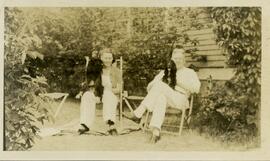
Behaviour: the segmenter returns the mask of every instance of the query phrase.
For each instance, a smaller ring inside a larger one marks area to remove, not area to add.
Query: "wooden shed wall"
[[[204,56],[206,56],[207,61],[205,62],[201,62],[194,59],[193,60],[190,54],[186,54],[186,59],[188,67],[191,63],[192,64],[199,68],[198,74],[199,78],[203,81],[207,79],[211,75],[214,81],[215,80],[226,80],[230,79],[233,75],[233,68],[228,66],[226,63],[226,56],[225,56],[223,51],[217,44],[215,39],[215,35],[213,31],[213,28],[212,21],[209,15],[205,14],[203,14],[199,17],[199,21],[203,22],[205,24],[203,28],[198,30],[191,30],[187,32],[187,33],[191,39],[197,39],[200,43],[195,47],[199,50],[195,52],[197,53],[196,54]],[[191,46],[191,44],[186,44],[185,49],[195,48]]]

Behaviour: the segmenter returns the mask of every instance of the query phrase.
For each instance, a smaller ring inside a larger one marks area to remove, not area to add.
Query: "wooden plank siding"
[[[212,79],[215,80],[221,81],[230,79],[230,77],[231,79],[234,73],[234,68],[202,68],[204,69],[200,69],[198,73],[197,73],[200,80],[207,80],[211,74]]]
[[[204,28],[197,30],[192,29],[194,30],[187,31],[187,33],[190,38],[190,39],[194,39],[198,40],[198,44],[194,47],[194,45],[190,43],[186,44],[183,48],[188,49],[197,48],[198,51],[195,52],[195,55],[204,56],[206,56],[207,62],[199,61],[195,58],[197,57],[192,57],[191,54],[186,54],[186,58],[187,66],[191,65],[191,64],[199,68],[199,70],[197,73],[200,79],[200,80],[205,81],[211,75],[213,80],[222,81],[229,80],[234,74],[234,69],[233,68],[228,66],[226,62],[227,59],[223,51],[217,44],[215,39],[215,35],[212,27],[207,27],[209,28]],[[208,25],[204,25],[206,26],[213,26],[211,18],[209,18],[210,16],[205,13],[202,14],[198,16],[200,22],[202,22]]]
[[[191,54],[186,54],[186,58],[187,66],[191,65],[195,65],[199,70],[197,74],[201,82],[200,94],[205,95],[208,91],[209,84],[207,80],[211,77],[212,80],[217,84],[223,84],[227,80],[231,79],[234,74],[234,68],[228,66],[226,62],[226,57],[223,52],[221,48],[216,44],[215,35],[212,28],[206,28],[198,30],[191,30],[187,32],[187,33],[191,39],[195,39],[199,41],[196,47],[199,50],[194,53],[200,56],[206,56],[207,62],[196,61],[196,57],[193,59]],[[179,111],[171,108],[167,108],[164,123],[169,125],[174,124],[179,124],[180,119],[180,115]],[[189,43],[184,46],[185,49],[191,49],[195,47]],[[166,126],[162,127],[170,131]],[[205,21],[207,24],[209,19]]]
[[[200,51],[216,50],[221,50],[221,48],[219,48],[216,44],[212,44],[200,45],[200,44],[194,47],[195,46],[185,46],[185,49],[189,50],[190,49],[196,48]]]
[[[218,49],[219,50],[205,50],[197,51],[196,54],[199,55],[204,55],[208,56],[213,55],[223,55],[223,54],[222,50]],[[186,54],[187,57],[191,55],[190,54]]]
[[[220,61],[218,60],[226,61],[226,57],[223,55],[215,54],[217,55],[206,55],[207,57],[207,61]],[[190,62],[194,62],[194,59],[190,56],[192,55],[188,55],[187,57],[186,55],[186,61]]]

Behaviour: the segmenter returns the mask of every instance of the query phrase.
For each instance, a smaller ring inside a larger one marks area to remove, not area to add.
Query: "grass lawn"
[[[115,136],[80,135],[79,136],[76,132],[79,127],[79,101],[67,100],[60,112],[54,123],[47,123],[41,127],[44,128],[59,128],[71,131],[62,135],[50,136],[45,136],[41,139],[37,139],[31,151],[101,151],[105,150],[112,151],[181,151],[242,151],[255,149],[256,145],[252,142],[245,145],[222,143],[214,138],[207,138],[192,130],[184,129],[182,136],[177,136],[166,134],[161,134],[161,140],[155,144],[149,144],[148,141],[150,135],[149,131],[144,133],[141,131],[132,132],[128,134]],[[102,108],[97,106],[95,123],[92,130],[106,132],[107,128],[102,118]],[[137,128],[137,125],[128,120],[124,119],[123,124],[123,129],[128,128]],[[120,131],[119,122],[117,122],[119,132]]]

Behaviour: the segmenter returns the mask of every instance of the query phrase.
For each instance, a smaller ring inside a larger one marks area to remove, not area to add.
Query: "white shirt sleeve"
[[[179,85],[186,90],[191,93],[199,93],[200,88],[201,84],[197,75],[196,72],[191,69],[187,70],[189,71],[183,73],[180,77],[181,78],[177,79],[177,84]]]

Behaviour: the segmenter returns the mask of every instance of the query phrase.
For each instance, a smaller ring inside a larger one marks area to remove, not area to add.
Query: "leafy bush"
[[[213,136],[218,136],[224,141],[236,141],[243,142],[249,140],[248,138],[256,136],[258,131],[258,120],[254,119],[254,115],[256,115],[256,111],[250,106],[246,109],[246,100],[249,98],[246,96],[240,96],[236,97],[234,92],[237,88],[232,81],[229,81],[224,84],[214,84],[212,88],[207,95],[201,96],[200,100],[195,113],[196,113],[192,121],[192,126],[197,129],[202,133],[206,133]]]
[[[186,34],[172,34],[165,33],[161,34],[155,34],[151,36],[148,40],[144,41],[143,46],[137,48],[134,52],[124,56],[124,60],[126,61],[125,67],[124,79],[125,85],[125,89],[132,93],[137,94],[145,94],[146,90],[147,83],[151,81],[158,72],[160,70],[165,68],[166,64],[170,59],[172,50],[176,46],[173,44],[181,39],[187,40],[183,43],[185,44],[191,41]]]
[[[168,10],[161,8],[150,8],[146,9],[142,8],[133,8],[134,18],[132,29],[131,40],[126,43],[120,50],[126,63],[124,77],[125,89],[131,93],[137,95],[145,95],[147,83],[150,82],[160,69],[164,69],[166,64],[170,59],[172,50],[176,47],[187,45],[194,46],[190,51],[195,58],[196,45],[199,43],[196,39],[190,39],[186,32],[192,29],[199,29],[205,26],[201,22],[197,22],[198,15],[205,12],[205,10],[200,8],[172,8]]]
[[[92,57],[93,53],[98,53],[102,47],[110,47],[114,49],[117,58],[123,56],[125,62],[124,66],[125,74],[124,72],[125,89],[135,94],[144,93],[146,84],[153,78],[158,69],[163,68],[165,62],[168,58],[173,47],[179,44],[191,44],[196,45],[199,43],[195,40],[190,40],[185,33],[187,30],[199,28],[203,27],[203,24],[197,22],[196,17],[205,10],[198,8],[172,8],[168,9],[164,8],[73,8],[59,8],[57,9],[23,9],[23,12],[32,17],[31,21],[33,25],[33,31],[40,39],[43,45],[37,51],[44,55],[44,62],[37,60],[30,60],[29,68],[35,69],[39,68],[41,73],[48,79],[49,91],[68,92],[72,96],[76,95],[79,90],[79,83],[83,81],[85,61],[84,56]],[[166,20],[169,23],[162,23]],[[74,79],[78,80],[75,84]]]
[[[235,74],[233,78],[222,85],[217,86],[210,90],[208,95],[202,97],[199,111],[194,122],[194,126],[199,127],[200,130],[216,136],[223,136],[224,140],[235,141],[247,141],[246,139],[250,137],[258,136],[259,132],[260,110],[260,99],[261,85],[260,81],[261,77],[261,9],[256,7],[227,7],[225,8],[215,7],[209,9],[215,24],[214,29],[217,38],[216,40],[219,45],[223,48],[228,59],[228,64],[235,67]]]
[[[49,119],[49,110],[46,104],[49,100],[39,96],[39,94],[46,93],[46,79],[43,77],[36,74],[30,73],[26,66],[25,61],[28,58],[32,58],[43,59],[42,55],[32,49],[40,48],[40,42],[38,37],[31,32],[27,32],[28,24],[24,22],[24,18],[19,10],[15,8],[5,8],[5,30],[4,62],[5,60],[4,69],[4,78],[5,76],[4,85],[4,123],[5,129],[4,150],[27,150],[33,145],[35,136],[37,137],[38,130],[37,123]]]

